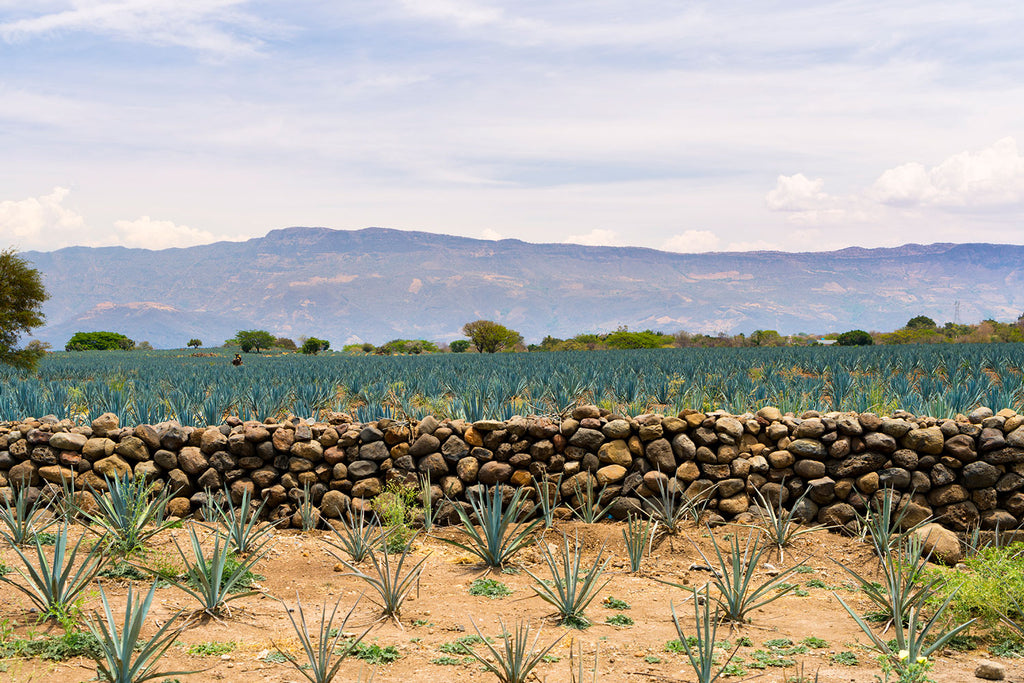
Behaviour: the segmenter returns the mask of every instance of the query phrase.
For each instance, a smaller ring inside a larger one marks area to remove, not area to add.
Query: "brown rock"
[[[132,467],[123,459],[117,455],[113,455],[94,462],[93,469],[100,477],[114,478],[132,474]]]
[[[926,554],[930,554],[932,558],[952,567],[964,557],[958,536],[953,532],[936,523],[928,523],[911,532],[913,536],[919,538],[922,542],[923,549]]]
[[[204,471],[209,466],[209,462],[207,458],[198,447],[191,446],[181,447],[177,458],[179,468],[189,475],[197,475]]]
[[[606,443],[601,446],[598,452],[598,459],[603,463],[619,465],[628,469],[632,463],[632,456],[626,441],[618,439]]]
[[[596,473],[598,484],[602,486],[617,483],[624,479],[627,472],[626,468],[619,465],[612,464],[598,469]]]
[[[105,437],[110,433],[118,430],[119,426],[119,418],[113,413],[108,412],[101,415],[91,422],[91,426],[94,437]]]

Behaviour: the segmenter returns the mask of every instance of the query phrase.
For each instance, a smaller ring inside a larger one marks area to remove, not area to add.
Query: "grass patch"
[[[430,663],[437,665],[454,666],[470,664],[476,660],[470,656],[460,658],[447,655],[430,660]]]
[[[657,664],[662,662],[662,660],[659,656],[649,654],[649,655],[644,656],[643,660],[649,664]]]
[[[1018,620],[1024,615],[1017,613],[1012,597],[1024,594],[1024,543],[1017,542],[1003,547],[991,546],[984,547],[963,560],[969,571],[963,571],[929,566],[925,573],[925,581],[939,579],[938,587],[929,599],[929,605],[937,606],[953,593],[947,614],[951,623],[961,623],[973,618],[978,618],[978,625],[992,631],[1000,626],[1000,612]]]
[[[809,636],[801,641],[801,644],[812,649],[823,649],[829,647],[829,643],[823,639],[813,636]]]
[[[1024,657],[1024,641],[1017,639],[1002,639],[993,644],[989,649],[990,654],[998,657],[1013,658],[1019,658]]]
[[[103,569],[98,575],[100,577],[120,581],[141,581],[150,579],[150,574],[134,565],[124,561],[120,561]]]
[[[213,656],[220,656],[229,653],[235,649],[236,643],[232,641],[228,642],[210,641],[199,643],[190,645],[186,651],[189,655],[206,657]]]
[[[492,599],[498,599],[512,594],[514,592],[507,585],[495,579],[485,578],[487,579],[477,579],[472,582],[469,589],[469,594],[475,596],[483,596]]]
[[[12,638],[6,635],[0,643],[0,658],[32,658],[36,657],[50,661],[62,661],[76,657],[91,657],[100,653],[100,645],[96,637],[86,631],[70,631],[60,636],[48,636],[24,638]]]
[[[797,573],[804,574],[814,573],[816,571],[813,567],[806,565],[800,565],[793,570]]]

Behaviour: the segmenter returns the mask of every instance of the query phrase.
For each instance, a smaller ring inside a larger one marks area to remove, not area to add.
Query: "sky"
[[[863,1],[449,0],[0,0],[0,248],[51,250],[73,245],[166,248],[253,237],[286,226],[381,227],[495,239],[642,246],[681,252],[768,249],[803,251],[939,242],[1024,243],[1024,22],[1019,2]]]

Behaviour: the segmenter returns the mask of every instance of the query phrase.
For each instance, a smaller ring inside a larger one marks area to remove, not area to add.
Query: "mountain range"
[[[381,344],[393,338],[457,339],[464,323],[481,318],[498,321],[522,333],[529,343],[549,334],[563,338],[581,332],[613,331],[616,327],[729,334],[772,328],[782,333],[896,329],[918,314],[940,321],[976,322],[984,319],[1015,320],[1024,308],[1024,246],[985,244],[908,244],[901,247],[794,253],[767,251],[682,254],[643,248],[529,243],[512,239],[494,241],[427,233],[373,228],[351,231],[293,226],[242,242],[220,242],[186,248],[153,250],[112,247],[75,247],[23,254],[42,273],[50,297],[44,308],[48,323],[34,335],[60,349],[76,331],[111,330],[162,348],[182,347],[193,336],[217,346],[241,329],[265,329],[280,337],[316,336],[330,340],[335,347],[360,340]]]

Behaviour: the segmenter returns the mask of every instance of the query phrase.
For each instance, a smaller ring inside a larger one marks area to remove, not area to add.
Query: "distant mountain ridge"
[[[360,339],[380,344],[397,337],[449,341],[459,337],[462,324],[480,318],[496,320],[521,332],[529,342],[549,334],[562,337],[582,332],[610,331],[617,327],[731,334],[759,329],[816,332],[854,328],[892,330],[921,313],[941,322],[953,319],[954,302],[960,301],[960,321],[1013,320],[1024,310],[1024,246],[984,244],[910,244],[893,248],[850,248],[829,252],[724,252],[681,254],[636,247],[597,247],[568,244],[534,244],[512,239],[493,241],[438,234],[374,228],[353,231],[298,227],[273,230],[261,238],[163,250],[77,247],[24,254],[42,272],[50,298],[44,308],[48,324],[35,335],[61,349],[74,332],[107,329],[159,347],[182,347],[193,336],[217,346],[240,329],[262,328],[281,336],[313,335],[331,340],[334,346]]]

